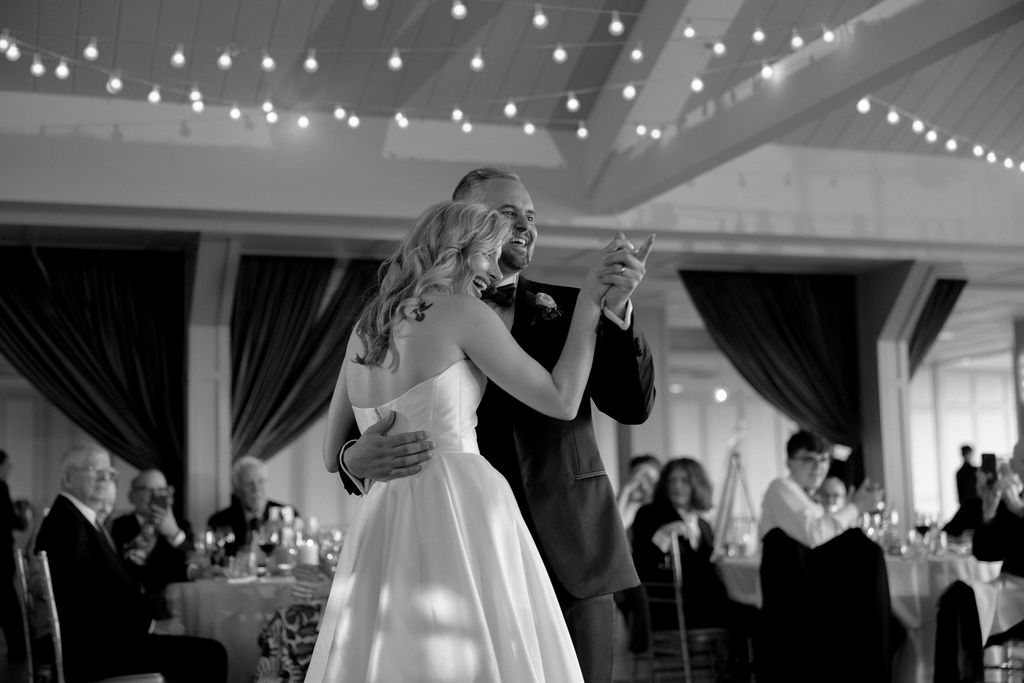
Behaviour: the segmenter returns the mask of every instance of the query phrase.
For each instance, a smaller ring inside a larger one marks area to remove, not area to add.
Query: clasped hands
[[[603,305],[619,318],[623,317],[627,308],[627,303],[646,273],[646,261],[653,247],[655,235],[649,235],[638,248],[621,232],[617,232],[614,238],[599,252],[594,256],[599,260],[590,270],[583,287],[599,306]]]

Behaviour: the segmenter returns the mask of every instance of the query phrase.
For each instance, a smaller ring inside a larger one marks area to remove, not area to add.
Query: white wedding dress
[[[362,431],[392,409],[398,413],[391,433],[428,430],[434,443],[433,456],[417,475],[388,482],[375,482],[365,496],[346,537],[305,681],[396,683],[583,683],[579,665],[551,583],[507,481],[479,453],[475,435],[476,411],[487,379],[465,358],[378,408],[355,408],[356,421]]]

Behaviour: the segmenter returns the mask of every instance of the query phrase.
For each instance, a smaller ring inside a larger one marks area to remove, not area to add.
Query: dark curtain
[[[80,249],[32,249],[28,247],[0,248],[0,352],[47,399],[104,446],[136,468],[159,468],[178,490],[182,490],[184,471],[186,309],[185,255],[180,253],[145,251],[103,251]]]
[[[966,284],[966,280],[956,280],[940,279],[935,282],[910,338],[908,352],[911,376],[914,375],[946,322]]]
[[[232,371],[232,459],[247,455],[267,460],[304,432],[327,408],[341,367],[348,338],[368,291],[375,285],[378,262],[351,260],[333,291],[331,277],[337,263],[336,259],[244,256],[240,264],[231,325]]]
[[[743,378],[766,400],[801,426],[834,442],[854,447],[860,443],[860,418],[855,277],[843,275],[794,275],[679,271],[683,282],[710,335]]]

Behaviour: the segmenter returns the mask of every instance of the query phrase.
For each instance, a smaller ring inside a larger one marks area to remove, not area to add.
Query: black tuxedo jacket
[[[213,529],[220,527],[230,527],[234,533],[235,541],[225,546],[225,551],[228,556],[234,556],[240,548],[248,548],[251,538],[252,531],[247,524],[245,513],[241,503],[236,496],[232,494],[230,506],[214,513],[208,520],[207,527]],[[260,522],[265,522],[269,517],[270,508],[280,508],[286,505],[269,499]],[[298,510],[294,509],[296,518],[300,516]]]
[[[641,424],[649,417],[655,397],[653,361],[648,346],[634,324],[625,332],[601,315],[593,369],[576,418],[570,422],[551,418],[529,408],[489,381],[478,410],[477,438],[482,455],[508,480],[556,588],[576,598],[587,598],[639,585],[612,489],[597,447],[591,415],[591,398],[601,411],[623,424]],[[552,370],[565,344],[579,289],[538,283],[519,277],[516,290],[514,322],[511,333],[525,351],[547,369]],[[553,298],[560,312],[553,316],[535,301],[539,292]],[[359,491],[343,473],[346,490],[354,494]]]
[[[63,640],[66,667],[72,671],[87,667],[89,660],[145,636],[154,617],[152,609],[137,583],[129,576],[114,549],[68,498],[58,495],[41,525],[35,541],[35,552],[47,551]]]

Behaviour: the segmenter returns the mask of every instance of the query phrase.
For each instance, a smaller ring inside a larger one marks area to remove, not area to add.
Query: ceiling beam
[[[613,158],[589,186],[593,212],[616,213],[631,208],[807,123],[949,55],[1024,20],[1024,3],[1019,0],[980,0],[972,3],[961,0],[886,0],[840,29],[841,39],[828,46],[820,41],[779,62],[779,74],[770,82],[757,81],[736,87],[731,97],[680,118],[675,129],[667,133],[661,143],[612,152]]]

